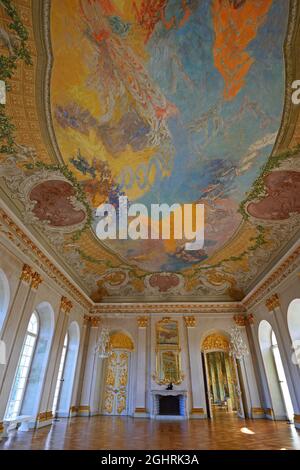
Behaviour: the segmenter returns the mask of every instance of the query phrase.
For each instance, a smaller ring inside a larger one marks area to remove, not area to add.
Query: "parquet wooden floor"
[[[130,417],[110,417],[100,416],[89,418],[77,417],[70,419],[62,419],[51,426],[28,432],[11,432],[9,439],[4,439],[0,444],[0,449],[85,449],[89,450],[102,449],[120,450],[133,449],[157,450],[190,449],[272,449],[276,450],[285,449],[300,449],[300,433],[291,425],[285,422],[274,422],[266,420],[241,420],[234,415],[218,413],[214,420],[158,421],[143,419],[134,419]],[[249,435],[249,431],[255,433]]]

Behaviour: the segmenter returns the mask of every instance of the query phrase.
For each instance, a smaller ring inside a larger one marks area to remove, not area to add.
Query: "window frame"
[[[38,343],[40,331],[40,322],[38,313],[35,309],[32,313],[28,322],[26,331],[16,370],[7,405],[5,413],[5,419],[13,419],[20,414],[22,407],[24,397],[28,383],[28,379],[30,375],[33,359],[35,355],[36,349]],[[21,388],[20,387],[16,388],[16,383],[19,372],[21,368],[27,367],[26,376],[21,378],[25,379],[23,387],[20,389],[22,390],[20,398],[17,400],[12,400],[12,396],[14,392]],[[24,356],[24,352],[26,344],[28,337],[34,338],[34,343],[32,347],[29,363],[27,366],[21,366],[21,363]],[[32,333],[29,329],[30,323],[33,316],[35,316],[37,323],[37,333]],[[12,403],[16,403],[18,401],[19,403],[18,410],[12,413],[8,414],[10,407]]]

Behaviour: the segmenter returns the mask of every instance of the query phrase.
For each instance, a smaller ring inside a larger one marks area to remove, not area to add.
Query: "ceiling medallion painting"
[[[300,42],[295,26],[299,20],[299,3],[293,0],[152,0],[55,0],[33,3],[31,9],[16,0],[30,34],[30,48],[36,79],[35,90],[44,90],[31,101],[18,101],[18,92],[27,97],[31,72],[29,65],[22,65],[13,84],[7,108],[22,130],[21,115],[32,116],[33,102],[39,117],[40,127],[17,132],[17,142],[13,151],[0,157],[1,189],[12,199],[23,220],[59,259],[77,282],[95,301],[240,300],[280,251],[296,238],[299,228],[300,152],[297,139],[298,109],[292,106],[286,87],[295,79],[296,52]],[[149,207],[153,203],[205,204],[205,242],[202,250],[185,251],[185,240],[99,240],[95,233],[97,206],[106,202],[116,205],[119,196],[127,196],[130,203],[142,203]],[[8,32],[7,19],[3,10],[0,27],[4,35]],[[2,40],[0,52],[9,53],[10,43]]]

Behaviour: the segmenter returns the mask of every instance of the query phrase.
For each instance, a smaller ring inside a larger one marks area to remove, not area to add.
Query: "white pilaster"
[[[146,362],[147,340],[147,333],[148,317],[138,317],[137,321],[138,325],[137,353],[137,369],[136,378],[135,401],[135,406],[134,417],[147,417],[148,413],[146,407]]]

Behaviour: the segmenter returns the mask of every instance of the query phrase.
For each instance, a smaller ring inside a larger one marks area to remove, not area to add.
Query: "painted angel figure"
[[[92,78],[93,84],[100,91],[102,99],[106,100],[107,106],[107,112],[101,119],[100,125],[109,121],[113,113],[116,98],[127,101],[126,108],[130,102],[142,120],[150,126],[148,138],[149,145],[158,146],[162,141],[169,140],[170,136],[167,124],[167,118],[177,113],[177,108],[167,101],[160,89],[151,79],[140,59],[128,44],[127,37],[130,31],[131,25],[122,21],[118,11],[110,0],[81,0],[80,4],[83,18],[87,26],[86,34],[93,45],[97,55],[96,71]]]

